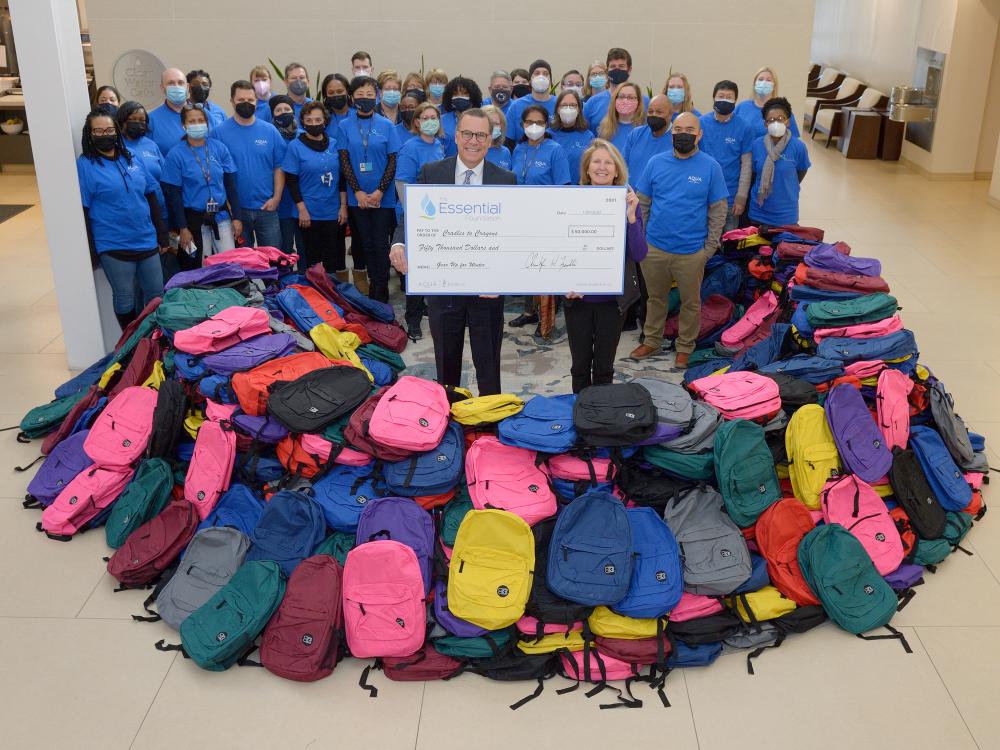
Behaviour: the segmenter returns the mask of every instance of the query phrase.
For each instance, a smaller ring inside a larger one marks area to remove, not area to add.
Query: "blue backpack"
[[[842,362],[835,359],[829,359],[822,356],[812,356],[804,354],[798,354],[783,360],[778,361],[759,367],[759,373],[783,373],[793,377],[805,380],[814,385],[830,381],[844,374],[844,367]]]
[[[807,311],[810,303],[801,303],[796,308],[791,317],[790,321],[802,336],[808,339],[812,339],[815,329],[809,321]]]
[[[102,411],[109,401],[108,397],[102,396],[95,404],[81,413],[74,424],[70,431],[70,435],[76,434],[83,430],[89,429],[96,415]]]
[[[275,296],[275,300],[280,308],[292,321],[300,331],[307,332],[324,321],[313,309],[297,289],[285,288]],[[343,316],[343,310],[337,306],[333,305],[338,315]]]
[[[275,561],[280,567],[288,577],[302,560],[312,555],[314,550],[326,538],[326,525],[321,509],[309,496],[301,492],[283,490],[271,497],[251,535],[252,545],[244,561]]]
[[[770,364],[778,360],[782,355],[791,326],[785,323],[775,323],[767,338],[750,347],[739,355],[733,362],[730,371],[752,371]]]
[[[373,386],[378,387],[387,386],[396,382],[396,371],[386,363],[369,357],[359,356],[361,362],[369,371],[373,378]]]
[[[590,491],[569,504],[558,517],[551,538],[546,575],[546,583],[552,592],[570,601],[590,606],[614,605],[627,595],[632,578],[633,564],[632,534],[627,513],[621,501],[607,492]]]
[[[750,553],[751,574],[747,581],[737,588],[733,593],[737,595],[757,591],[771,583],[767,568],[767,562],[765,558],[758,554]]]
[[[679,640],[672,640],[672,649],[667,661],[667,669],[707,666],[712,664],[722,652],[722,642],[714,642],[695,645],[691,645]]]
[[[198,390],[200,394],[219,403],[228,404],[233,404],[238,403],[238,399],[232,387],[229,376],[212,374],[205,377],[200,380],[198,384]]]
[[[789,289],[789,296],[792,301],[803,302],[840,301],[854,299],[862,295],[861,293],[844,291],[823,290],[800,284],[793,284]]]
[[[717,269],[711,270],[710,265],[714,259],[722,256],[714,256],[706,266],[706,274],[701,286],[701,299],[704,300],[714,294],[721,295],[731,300],[736,299],[744,280],[744,275],[738,264],[727,261],[720,262]]]
[[[386,488],[391,494],[412,497],[441,494],[454,488],[462,476],[465,445],[464,431],[458,423],[450,421],[440,444],[433,449],[396,462],[386,463],[383,469],[383,478]]]
[[[197,531],[207,528],[227,526],[237,529],[249,537],[257,526],[264,511],[264,503],[250,488],[241,484],[232,484],[229,489],[221,497],[211,512],[199,525]]]
[[[57,400],[83,391],[98,382],[103,374],[111,363],[113,353],[109,353],[91,365],[85,370],[64,383],[55,389],[54,396]]]
[[[569,480],[550,477],[550,483],[557,496],[557,501],[561,504],[565,504],[570,502],[592,490],[597,490],[605,492],[613,492],[614,488],[614,484],[609,482],[603,482],[593,483],[589,480]]]
[[[174,354],[174,365],[176,369],[177,376],[182,380],[193,381],[197,380],[209,374],[209,368],[202,362],[202,357],[178,351]]]
[[[817,354],[822,357],[846,362],[899,359],[917,355],[917,347],[912,331],[905,329],[894,333],[868,339],[859,339],[843,337],[832,337],[824,338],[817,347]]]
[[[632,578],[626,596],[612,607],[616,613],[634,618],[657,618],[665,615],[677,605],[683,592],[683,574],[678,545],[670,529],[653,508],[647,507],[629,508],[626,513],[631,528],[634,559]]]
[[[566,452],[575,446],[577,437],[573,419],[573,408],[577,397],[572,394],[553,396],[535,396],[527,402],[521,411],[502,420],[498,425],[497,435],[500,441],[507,445],[553,454]]]
[[[934,429],[926,426],[912,426],[910,434],[910,447],[914,452],[935,496],[942,507],[947,511],[960,511],[972,501],[972,488],[965,479],[963,473],[955,463],[942,438]]]
[[[333,280],[336,291],[350,307],[379,321],[389,323],[395,319],[395,314],[392,306],[386,303],[379,302],[360,292],[353,284],[345,282],[337,282]]]
[[[354,533],[363,510],[368,501],[388,494],[375,485],[377,480],[373,473],[373,466],[369,465],[359,467],[336,465],[320,479],[313,483],[314,499],[321,509],[328,526],[337,531]]]

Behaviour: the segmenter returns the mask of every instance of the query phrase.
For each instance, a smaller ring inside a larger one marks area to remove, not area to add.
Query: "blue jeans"
[[[302,230],[298,223],[298,218],[283,218],[279,220],[280,230],[280,243],[278,246],[283,252],[288,253],[298,252],[300,254],[304,253],[304,240]]]
[[[277,212],[252,209],[241,208],[237,218],[243,223],[243,237],[247,245],[280,247],[282,239],[282,233]]]
[[[113,307],[116,314],[123,315],[140,311],[149,301],[163,293],[163,279],[161,262],[158,254],[139,261],[123,260],[111,257],[104,253],[99,256],[102,267],[111,286],[113,295]],[[136,287],[141,291],[142,299],[136,299]]]

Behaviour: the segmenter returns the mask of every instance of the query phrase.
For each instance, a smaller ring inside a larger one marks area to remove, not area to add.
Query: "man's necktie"
[[[465,171],[463,185],[470,185],[474,172],[474,171],[470,169]]]

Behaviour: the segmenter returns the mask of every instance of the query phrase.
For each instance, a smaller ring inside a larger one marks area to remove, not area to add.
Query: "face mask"
[[[422,89],[409,89],[405,92],[405,96],[416,99],[418,103],[422,103],[426,98],[426,97]]]
[[[545,130],[544,126],[537,124],[532,124],[525,127],[524,130],[525,135],[531,140],[538,140],[543,137]]]
[[[303,126],[307,133],[312,136],[319,136],[324,132],[326,127],[325,124],[308,124]]]
[[[516,99],[521,98],[527,95],[531,92],[531,87],[527,84],[520,83],[518,84],[514,84],[512,88],[512,98]]]
[[[382,92],[382,100],[387,106],[394,107],[398,105],[402,97],[401,91],[396,90],[390,90]]]
[[[420,120],[419,127],[423,134],[429,136],[433,136],[438,133],[440,126],[438,119]]]
[[[783,137],[786,133],[787,127],[783,122],[773,122],[768,124],[767,128],[768,132],[772,137],[779,138]]]
[[[308,90],[308,85],[306,81],[301,79],[294,79],[288,85],[288,91],[295,96],[300,96],[305,95]]]
[[[191,86],[190,91],[192,101],[199,103],[203,103],[207,101],[209,96],[210,91],[209,87],[194,85],[196,86]]]
[[[254,115],[256,110],[256,107],[254,103],[246,102],[241,102],[235,105],[234,110],[241,118],[248,119]]]
[[[104,103],[97,106],[101,112],[113,118],[117,115],[119,107],[110,103]]]
[[[371,68],[361,68],[354,70],[353,75],[356,77],[361,76],[365,76],[367,77],[371,75]]]
[[[546,76],[541,75],[531,78],[531,90],[539,94],[548,92],[550,88],[550,79]]]
[[[328,110],[341,110],[348,104],[348,95],[335,95],[337,96],[327,97],[324,100],[324,104]]]
[[[252,83],[258,99],[266,99],[270,93],[270,80],[259,80]]]
[[[373,112],[375,108],[375,98],[361,98],[359,99],[355,99],[355,106],[358,111],[363,114],[368,114]]]
[[[197,140],[205,138],[208,132],[208,124],[194,124],[192,125],[185,126],[185,130],[188,137],[192,139]]]
[[[100,136],[92,137],[93,144],[97,150],[104,152],[113,150],[117,144],[117,137],[113,135]]]
[[[501,129],[499,125],[494,125],[491,132],[491,137],[493,141],[498,141],[501,137],[502,133]]]
[[[735,110],[735,103],[728,100],[715,100],[713,106],[715,111],[722,116],[728,116]]]
[[[689,133],[674,133],[672,137],[674,150],[680,154],[687,154],[693,151],[696,145],[696,135]]]
[[[603,90],[606,86],[608,80],[606,76],[602,75],[594,75],[589,78],[590,87],[594,90]]]
[[[759,80],[755,82],[754,89],[756,94],[761,97],[771,95],[774,89],[774,85],[772,81],[766,80]]]
[[[491,91],[492,102],[497,105],[502,107],[504,105],[510,100],[510,94],[504,89]]]
[[[172,104],[177,105],[185,103],[187,99],[187,89],[183,86],[166,86],[166,100]]]
[[[414,110],[400,110],[400,118],[403,123],[408,127],[410,126],[413,120],[414,114]]]
[[[470,99],[467,97],[453,97],[451,101],[451,106],[454,111],[458,112],[462,112],[468,109],[471,105]]]
[[[443,94],[445,89],[445,85],[438,83],[433,83],[428,86],[431,95],[436,98],[440,98]]]
[[[627,81],[630,75],[629,71],[621,69],[613,69],[608,71],[608,79],[615,85],[619,85]]]
[[[148,125],[144,122],[131,121],[124,124],[124,132],[127,137],[132,140],[137,140],[146,135],[148,131]]]
[[[682,87],[672,87],[667,89],[667,97],[672,104],[680,104],[684,102],[685,98],[685,89]]]
[[[667,120],[662,117],[654,115],[647,115],[647,123],[653,132],[659,132],[666,126]]]
[[[579,110],[575,107],[561,107],[559,110],[559,116],[563,125],[567,126],[571,126],[575,124],[578,116]]]
[[[618,114],[628,116],[634,114],[638,107],[638,103],[636,100],[626,99],[620,99],[622,98],[616,100],[615,104],[615,108]]]
[[[583,93],[583,87],[579,85],[568,85],[562,87],[565,92],[571,91],[575,92],[582,97]]]
[[[296,128],[296,124],[294,120],[294,113],[289,112],[273,116],[272,121],[276,128],[281,130],[294,132]]]

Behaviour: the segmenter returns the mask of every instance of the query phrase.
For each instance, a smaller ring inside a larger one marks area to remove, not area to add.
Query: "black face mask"
[[[145,122],[132,121],[124,123],[124,133],[130,140],[137,140],[146,135],[148,131],[148,127]]]
[[[370,114],[375,110],[376,102],[374,98],[360,98],[355,100],[355,106],[358,112],[365,115]]]
[[[724,117],[732,113],[735,108],[735,103],[727,100],[715,100],[713,106],[714,110],[720,115]]]
[[[531,93],[531,88],[529,84],[514,84],[512,90],[511,98],[516,99],[521,98]]]
[[[200,103],[204,103],[209,99],[210,87],[198,86],[190,86],[190,95],[193,102]]]
[[[451,108],[457,112],[462,112],[470,108],[471,102],[468,97],[453,97],[451,101]]]
[[[108,103],[104,103],[97,106],[97,108],[103,113],[113,118],[117,115],[118,110],[118,106]]]
[[[97,150],[103,152],[111,151],[117,146],[117,136],[113,135],[103,135],[101,136],[92,136],[92,143]]]
[[[348,95],[336,95],[334,96],[326,97],[324,100],[324,104],[328,110],[334,111],[343,109],[348,103]]]
[[[413,121],[415,110],[400,110],[400,119],[408,128]]]
[[[615,85],[619,85],[627,81],[630,75],[629,71],[620,69],[613,69],[608,71],[608,79]]]
[[[291,125],[294,125],[294,113],[289,112],[277,115],[273,115],[272,121],[276,128],[287,128]]]
[[[404,92],[404,97],[410,97],[415,99],[418,103],[422,103],[426,98],[424,91],[420,89],[409,89]]]
[[[307,133],[312,136],[318,136],[325,132],[326,124],[308,124],[303,126]]]
[[[256,110],[256,106],[254,103],[246,102],[237,103],[234,108],[236,114],[245,119],[248,119],[254,115]]]
[[[672,137],[674,150],[680,154],[688,154],[695,150],[697,135],[689,133],[674,133]]]
[[[506,90],[501,89],[492,92],[492,103],[501,107],[509,101],[510,96]]]
[[[665,118],[653,115],[649,115],[647,118],[647,123],[653,132],[659,132],[665,128],[667,124],[667,120]]]

